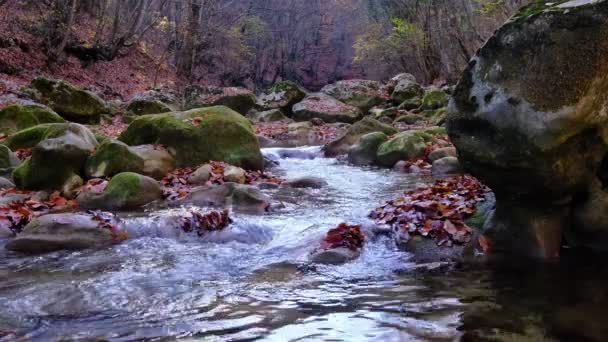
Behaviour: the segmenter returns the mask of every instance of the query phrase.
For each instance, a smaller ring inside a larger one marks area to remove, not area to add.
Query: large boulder
[[[256,102],[256,97],[251,91],[245,88],[235,87],[228,87],[224,88],[211,86],[204,87],[198,86],[189,86],[185,92],[185,101],[184,106],[186,110],[197,108],[215,106],[225,106],[239,113],[244,115],[253,108]]]
[[[307,94],[294,83],[290,81],[282,81],[263,91],[257,98],[256,106],[263,111],[278,109],[283,110],[286,114],[291,114],[291,107],[302,100]]]
[[[85,168],[85,173],[88,178],[95,178],[110,177],[122,172],[129,172],[142,173],[144,168],[144,159],[142,158],[126,144],[122,142],[114,140],[107,140],[100,145],[96,150],[88,159]]]
[[[386,142],[388,139],[387,135],[381,132],[374,132],[363,135],[359,140],[350,150],[348,156],[348,161],[355,165],[373,165],[376,161],[376,157],[379,146]]]
[[[176,164],[175,159],[166,148],[156,145],[142,145],[138,146],[134,146],[130,147],[130,150],[139,156],[144,162],[141,174],[157,179],[161,179],[174,169]]]
[[[595,180],[608,150],[608,58],[608,0],[535,3],[525,7],[491,37],[470,63],[456,89],[451,102],[447,122],[450,138],[458,150],[459,159],[465,168],[493,189],[497,196],[497,207],[492,225],[487,225],[494,246],[499,245],[501,250],[516,250],[534,256],[554,256],[559,254],[559,240],[570,219],[561,217],[568,209],[571,197],[587,193]]]
[[[413,130],[401,132],[389,140],[378,147],[376,158],[378,165],[391,168],[399,161],[404,160],[411,160],[423,155],[427,145],[436,141],[432,134],[433,131],[424,129],[426,130]]]
[[[248,169],[263,170],[263,159],[258,142],[250,122],[246,118],[234,111],[224,106],[216,106],[181,112],[141,116],[132,122],[126,131],[121,134],[119,139],[129,145],[160,144],[167,147],[170,153],[174,155],[178,167],[198,166],[211,160],[222,161]]]
[[[382,123],[370,117],[365,117],[365,118],[352,125],[344,134],[324,147],[325,156],[332,157],[347,154],[352,146],[359,141],[360,137],[368,133],[377,132],[381,132],[387,135],[391,135],[397,133],[397,130],[390,126]]]
[[[64,118],[73,121],[83,123],[92,123],[99,122],[101,114],[107,113],[108,109],[105,102],[98,96],[92,92],[80,89],[64,81],[51,80],[43,77],[37,77],[32,81],[31,85],[34,90],[34,99],[50,107]]]
[[[187,197],[180,204],[193,204],[197,206],[205,207],[209,206],[218,207],[232,206],[233,210],[256,214],[260,214],[265,212],[270,207],[271,199],[255,187],[236,183],[224,183],[224,184],[197,188]]]
[[[97,145],[97,141],[93,133],[87,128],[78,124],[71,123],[69,124],[46,124],[33,127],[25,131],[41,129],[42,133],[35,136],[40,140],[34,146],[30,157],[13,171],[12,176],[17,187],[32,190],[53,190],[60,189],[75,176],[79,176],[89,155],[93,152]],[[14,144],[21,139],[10,140],[24,134],[29,134],[22,130],[6,142]],[[16,146],[19,147],[29,147],[36,139],[25,139],[26,146]]]
[[[176,96],[172,92],[167,90],[163,91],[159,90],[150,90],[133,95],[128,102],[126,110],[136,115],[140,115],[164,113],[174,111],[174,108],[178,108],[178,101]]]
[[[162,198],[162,191],[159,184],[155,179],[135,173],[129,172],[124,172],[116,175],[112,178],[105,189],[102,193],[84,192],[77,197],[77,202],[82,208],[91,209],[114,210],[127,210],[136,209],[142,206]]]
[[[388,93],[385,87],[379,81],[363,80],[345,80],[330,84],[322,88],[321,92],[331,96],[347,104],[359,108],[362,112],[366,112],[375,106],[385,103],[388,99]]]
[[[50,252],[58,250],[77,250],[107,246],[117,242],[116,233],[98,221],[94,219],[92,215],[65,213],[63,214],[52,214],[46,215],[33,219],[16,238],[10,241],[5,245],[6,249],[18,252],[32,254],[38,254]]]
[[[407,101],[412,99],[419,98],[424,94],[424,90],[417,82],[415,76],[410,74],[404,73],[398,75],[391,79],[389,83],[390,97],[392,101],[396,104],[401,104]],[[408,107],[404,109],[409,110]]]
[[[435,89],[430,89],[425,93],[422,99],[421,109],[426,110],[431,110],[438,109],[444,107],[448,105],[449,98],[448,94],[441,90]]]
[[[0,132],[8,135],[21,130],[44,123],[61,123],[66,121],[51,109],[47,107],[39,105],[10,105],[0,109]]]
[[[300,102],[294,105],[292,109],[293,113],[292,118],[297,121],[307,121],[316,118],[322,119],[324,122],[331,123],[339,122],[354,123],[361,117],[362,113],[357,107],[346,104],[330,96],[323,93],[315,93],[307,96]]]

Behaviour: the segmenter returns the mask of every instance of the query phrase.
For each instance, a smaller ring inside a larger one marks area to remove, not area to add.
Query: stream
[[[607,274],[603,265],[581,265],[576,261],[523,269],[515,267],[498,270],[480,266],[418,265],[411,261],[411,255],[398,249],[388,236],[370,236],[359,259],[340,266],[314,265],[307,261],[308,256],[329,229],[342,222],[371,226],[366,217],[369,211],[406,190],[428,182],[432,179],[372,168],[351,167],[335,159],[322,158],[318,146],[294,149],[265,149],[264,154],[281,162],[272,172],[286,179],[307,176],[323,177],[330,185],[320,190],[295,190],[289,193],[266,190],[276,199],[282,200],[286,207],[263,216],[233,215],[234,223],[224,231],[200,237],[166,228],[162,218],[180,216],[187,208],[169,209],[142,214],[125,215],[131,240],[106,249],[54,253],[38,256],[24,256],[6,251],[0,239],[0,341],[110,340],[115,341],[149,340],[162,341],[175,339],[213,341],[265,340],[272,341],[424,341],[480,340],[481,336],[535,341],[555,337],[555,331],[571,333],[583,324],[588,333],[594,333],[593,328],[604,329],[596,310],[605,310]],[[585,324],[567,318],[588,317]]]

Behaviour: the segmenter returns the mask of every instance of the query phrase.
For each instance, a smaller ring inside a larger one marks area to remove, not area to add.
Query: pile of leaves
[[[92,215],[92,219],[98,223],[97,227],[100,229],[106,229],[110,231],[112,238],[117,242],[125,241],[128,237],[126,230],[122,229],[123,230],[119,229],[119,222],[117,218],[113,214],[109,212],[105,212],[97,210],[91,210],[86,213]]]
[[[171,172],[160,181],[163,191],[163,198],[170,200],[184,199],[191,191],[194,185],[188,183],[189,176],[196,171],[196,168],[191,167],[175,169]],[[263,182],[268,182],[278,184],[282,183],[282,179],[276,177],[268,173],[257,171],[250,171],[246,170],[245,175],[245,184],[257,184]],[[224,170],[229,165],[223,162],[212,161],[208,163],[212,168],[211,176],[205,185],[220,185],[225,183],[224,176]]]
[[[467,243],[471,239],[472,229],[465,224],[465,220],[475,214],[477,203],[485,201],[485,194],[491,191],[472,176],[465,175],[436,181],[433,185],[406,192],[403,197],[388,202],[383,206],[371,212],[370,216],[377,224],[389,225],[396,234],[400,241],[408,241],[413,234],[434,239],[439,246],[443,245],[450,246],[454,243],[459,244]]]
[[[365,240],[365,238],[361,231],[361,227],[358,225],[349,225],[345,223],[342,223],[335,228],[331,229],[321,243],[320,250],[327,250],[337,248],[345,248],[356,251],[362,248]]]
[[[123,131],[127,129],[128,124],[124,123],[122,115],[116,115],[111,118],[111,120],[102,120],[99,126],[96,130],[100,134],[110,138],[117,138]]]
[[[180,218],[179,223],[180,228],[185,232],[196,232],[198,236],[202,236],[206,233],[212,231],[218,231],[227,227],[232,221],[229,216],[229,212],[226,208],[220,211],[214,210],[204,214],[197,211],[190,211],[188,216],[184,216]]]
[[[45,199],[38,198],[36,192],[26,191],[22,191],[12,188],[0,190],[0,197],[14,195],[22,197],[24,199],[0,206],[0,226],[9,229],[15,233],[19,233],[33,218],[46,214],[52,211],[70,211],[75,209],[77,205],[75,201],[67,199],[61,196],[59,192],[55,192],[51,194]]]

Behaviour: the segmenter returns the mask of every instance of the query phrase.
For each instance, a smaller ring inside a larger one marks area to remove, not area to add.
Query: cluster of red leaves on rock
[[[19,160],[23,161],[28,158],[32,155],[32,149],[30,148],[20,148],[15,151],[15,154]]]
[[[116,115],[111,118],[111,120],[102,120],[97,130],[98,132],[107,137],[113,138],[117,138],[128,126],[128,124],[124,123],[122,115]]]
[[[356,251],[363,247],[365,238],[359,225],[349,225],[345,223],[341,223],[335,228],[331,229],[321,243],[320,250],[327,250],[341,247]]]
[[[15,195],[19,199],[13,202],[0,206],[0,226],[7,228],[16,233],[20,232],[34,217],[40,216],[48,213],[51,211],[66,211],[75,209],[77,205],[75,201],[67,199],[61,196],[59,192],[52,193],[46,198],[40,198],[39,193],[30,191],[23,191],[12,188],[0,190],[0,197]]]
[[[461,244],[468,242],[471,237],[472,229],[466,225],[464,221],[476,212],[476,204],[485,200],[485,194],[491,191],[472,176],[464,175],[436,181],[433,185],[410,191],[396,200],[388,202],[383,206],[371,212],[370,216],[376,223],[390,225],[401,241],[408,241],[411,235],[418,235],[435,239],[438,245],[445,245],[450,246],[454,243]]]
[[[229,225],[232,221],[229,216],[229,212],[226,208],[220,211],[214,210],[204,214],[197,211],[190,211],[188,216],[181,217],[179,221],[180,227],[184,232],[190,232],[195,231],[198,236],[202,236],[206,233],[212,231],[218,231],[223,229]]]
[[[126,240],[128,237],[126,231],[118,228],[119,223],[113,213],[96,210],[91,210],[86,213],[91,214],[94,221],[98,222],[98,229],[105,229],[109,230],[111,234],[113,239],[118,242]]]
[[[163,191],[163,198],[170,200],[175,200],[184,198],[191,192],[193,185],[188,182],[189,176],[196,171],[196,168],[190,167],[174,169],[160,181]],[[245,170],[245,184],[257,184],[263,182],[281,184],[283,180],[270,174],[259,171],[253,171]],[[208,163],[213,168],[209,179],[204,185],[220,185],[225,183],[224,175],[224,171],[228,164],[216,161],[212,161]]]

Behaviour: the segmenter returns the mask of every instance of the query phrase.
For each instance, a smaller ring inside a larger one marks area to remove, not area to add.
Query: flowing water
[[[409,254],[396,248],[387,236],[370,237],[359,259],[341,266],[312,265],[307,262],[307,257],[328,229],[342,222],[356,223],[371,227],[365,216],[374,207],[408,189],[431,180],[379,169],[351,167],[334,159],[320,158],[318,147],[288,150],[266,149],[264,154],[281,160],[274,172],[285,178],[315,176],[324,178],[329,184],[325,189],[288,192],[267,191],[284,202],[285,208],[263,216],[233,215],[234,222],[227,230],[200,238],[168,228],[163,222],[192,208],[181,208],[127,216],[130,240],[108,249],[53,253],[40,256],[23,256],[5,251],[0,239],[0,341],[97,340],[129,341],[136,340],[174,340],[232,341],[245,340],[291,341],[427,341],[477,340],[488,337],[536,341],[554,337],[555,326],[574,334],[582,326],[591,339],[606,326],[597,321],[606,306],[605,273],[600,266],[547,265],[530,270],[513,269],[459,268],[443,265],[416,265]]]

